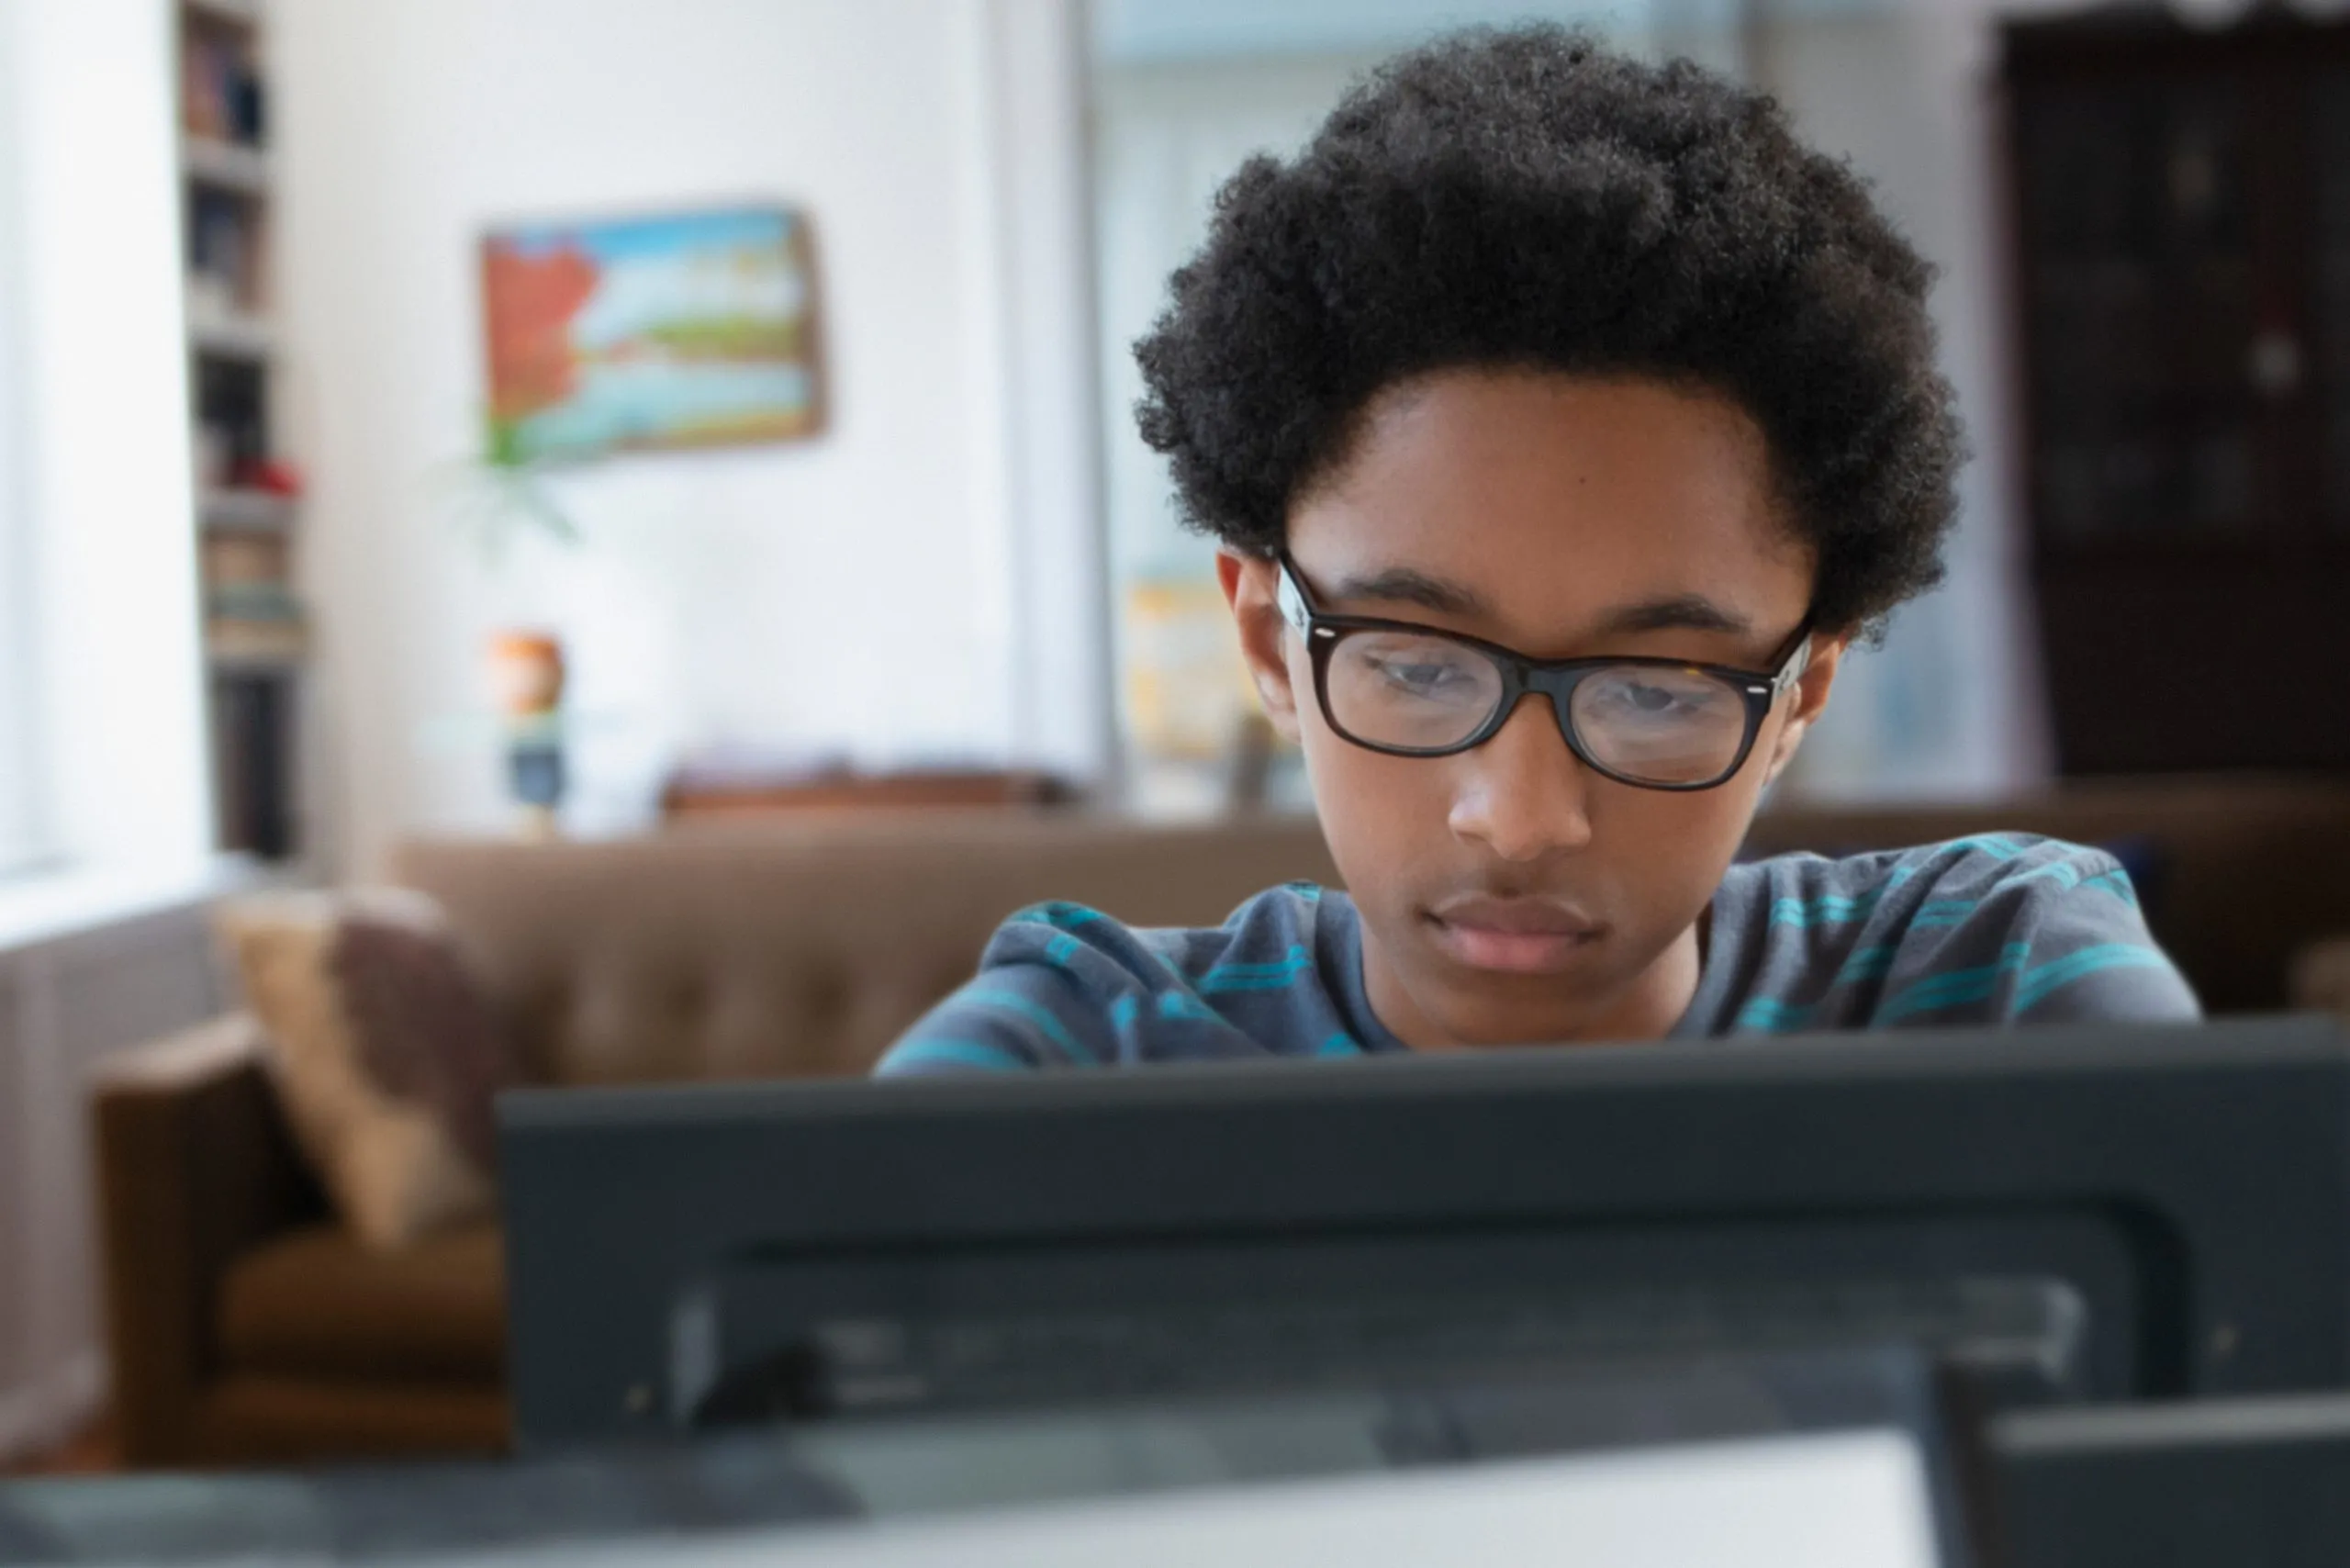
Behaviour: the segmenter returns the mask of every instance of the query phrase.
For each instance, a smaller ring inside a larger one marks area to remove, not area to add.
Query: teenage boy
[[[1836,860],[1799,856],[1731,865],[1760,798],[1824,710],[1845,652],[1938,577],[1964,444],[1924,307],[1931,274],[1846,168],[1799,145],[1775,105],[1685,64],[1650,68],[1559,29],[1464,34],[1398,59],[1347,97],[1294,162],[1253,158],[1224,187],[1204,250],[1173,277],[1171,308],[1136,350],[1147,381],[1141,431],[1168,458],[1190,520],[1221,542],[1218,572],[1266,711],[1303,748],[1321,823],[1348,893],[1291,885],[1258,895],[1214,930],[1138,930],[1069,903],[1022,912],[996,934],[977,979],[928,1014],[884,1058],[882,1074],[1271,1055],[1302,1056],[1846,1027],[2197,1016],[2193,993],[2149,937],[2124,871],[2103,853],[2013,834]]]

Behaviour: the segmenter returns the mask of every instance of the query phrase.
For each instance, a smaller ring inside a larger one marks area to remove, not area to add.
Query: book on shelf
[[[198,485],[206,489],[245,487],[289,491],[295,487],[290,471],[270,458],[265,367],[252,363],[207,357],[197,362],[192,442]]]
[[[205,602],[207,619],[215,623],[291,625],[298,629],[303,619],[301,607],[285,585],[275,583],[242,583],[217,587],[207,590]]]
[[[259,147],[190,133],[182,137],[181,166],[196,191],[244,201],[265,193],[269,183],[270,163],[267,153]]]
[[[182,127],[190,136],[258,147],[264,140],[266,129],[266,96],[249,39],[210,29],[191,32],[184,39],[182,57]]]
[[[298,656],[305,634],[303,611],[289,582],[290,554],[286,536],[277,533],[228,532],[207,535],[201,542],[200,560],[208,645],[215,656],[282,657]]]
[[[191,321],[232,319],[250,312],[259,304],[260,246],[257,217],[248,200],[228,193],[200,187],[190,193],[187,212],[187,310]]]
[[[295,507],[294,498],[274,491],[233,484],[204,487],[197,497],[197,514],[206,528],[218,531],[284,531],[290,525]]]
[[[267,358],[274,350],[274,334],[268,321],[245,310],[239,302],[222,297],[222,290],[198,279],[187,289],[186,316],[189,339],[199,351],[237,360],[256,361]]]
[[[295,695],[292,682],[280,673],[232,671],[215,675],[212,685],[211,716],[218,835],[222,848],[247,851],[273,860],[291,857],[298,848],[295,807]]]
[[[265,0],[182,0],[183,5],[198,15],[222,22],[242,26],[250,26],[262,21]]]
[[[271,587],[284,591],[289,579],[290,556],[286,540],[281,535],[263,533],[223,533],[202,540],[199,563],[203,580],[209,592],[229,588]]]
[[[207,615],[205,633],[206,654],[212,660],[224,663],[290,664],[305,657],[308,645],[308,627],[297,610],[291,617],[253,619],[241,616]]]

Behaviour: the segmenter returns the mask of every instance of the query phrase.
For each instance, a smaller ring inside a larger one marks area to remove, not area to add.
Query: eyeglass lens
[[[1505,682],[1500,667],[1474,649],[1447,639],[1382,631],[1363,631],[1343,635],[1329,655],[1325,684],[1333,719],[1344,733],[1371,746],[1431,752],[1462,745],[1488,722],[1504,697]],[[1663,785],[1706,784],[1728,774],[1746,736],[1745,700],[1722,681],[1702,674],[1661,666],[1627,665],[1595,669],[1575,687],[1566,719],[1587,754],[1605,769],[1630,780]]]

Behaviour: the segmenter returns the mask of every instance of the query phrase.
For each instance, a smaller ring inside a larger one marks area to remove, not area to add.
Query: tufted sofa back
[[[615,843],[416,842],[397,852],[393,879],[439,899],[515,1030],[535,1077],[570,1084],[863,1074],[905,1027],[971,973],[990,932],[1016,908],[1052,898],[1089,903],[1136,924],[1214,924],[1252,892],[1291,879],[1335,883],[1336,871],[1310,819],[1161,828],[1080,816],[957,812],[697,829]]]

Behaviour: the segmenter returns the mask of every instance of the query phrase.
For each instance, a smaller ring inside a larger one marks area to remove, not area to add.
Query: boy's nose
[[[1477,842],[1503,860],[1524,864],[1585,846],[1591,838],[1585,799],[1591,775],[1567,745],[1550,699],[1538,693],[1522,700],[1499,731],[1483,745],[1461,755],[1449,822],[1457,835]]]

